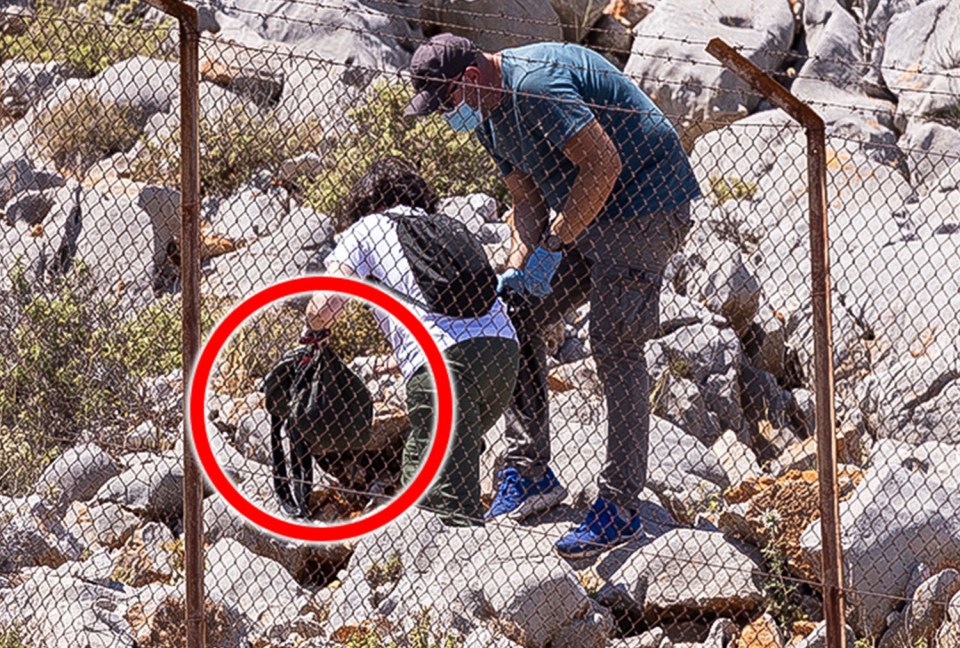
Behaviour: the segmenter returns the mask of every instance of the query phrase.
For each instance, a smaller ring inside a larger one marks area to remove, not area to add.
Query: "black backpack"
[[[271,420],[271,444],[274,492],[283,512],[294,517],[307,517],[309,513],[309,497],[313,483],[313,456],[348,451],[363,447],[372,433],[373,399],[363,380],[351,370],[328,344],[323,343],[324,333],[301,339],[302,346],[285,353],[264,379],[265,405]],[[290,472],[288,476],[287,461],[282,444],[284,433],[288,437],[290,449]]]
[[[487,314],[497,300],[497,277],[479,241],[459,222],[442,214],[430,214],[421,210],[388,211],[383,214],[396,223],[399,241],[417,283],[426,300],[425,306],[431,311],[454,318],[473,318]]]

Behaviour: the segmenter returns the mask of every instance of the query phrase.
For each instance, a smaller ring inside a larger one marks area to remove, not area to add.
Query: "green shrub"
[[[331,329],[331,337],[330,344],[347,363],[357,357],[382,355],[390,352],[390,348],[368,306],[360,302],[348,302],[344,313]]]
[[[38,438],[19,429],[0,426],[0,494],[13,495],[22,495],[31,490],[42,472],[56,457],[60,451],[56,444],[51,444],[47,438]],[[4,646],[1,632],[0,634],[0,648]]]
[[[374,561],[367,569],[365,576],[366,582],[374,589],[386,584],[395,582],[399,580],[403,573],[403,567],[401,558],[398,552],[393,552],[389,559],[382,563],[378,561]]]
[[[138,109],[118,105],[115,101],[105,101],[97,94],[89,90],[77,90],[69,98],[42,111],[35,118],[34,127],[37,133],[36,142],[45,156],[52,160],[60,170],[83,174],[90,165],[114,153],[127,150],[133,146],[139,136],[138,122],[140,117]]]
[[[121,358],[109,349],[116,322],[116,312],[107,301],[98,296],[93,277],[83,264],[77,264],[75,269],[55,283],[49,292],[33,292],[15,272],[13,290],[16,300],[11,333],[3,343],[4,351],[0,360],[0,425],[35,433],[40,447],[44,447],[43,438],[52,445],[70,441],[82,430],[122,419],[137,402],[136,387],[129,377]]]
[[[305,320],[301,311],[288,304],[279,304],[264,310],[247,320],[233,335],[220,354],[216,369],[217,376],[212,385],[217,392],[240,397],[249,393],[255,388],[256,382],[270,371],[282,354],[296,346]],[[352,301],[347,304],[345,314],[332,326],[330,344],[346,363],[359,356],[381,355],[391,350],[368,307],[360,302]]]
[[[4,35],[0,41],[0,58],[44,63],[58,61],[66,65],[71,75],[91,77],[113,64],[137,55],[160,57],[171,29],[177,23],[172,18],[150,27],[135,13],[139,3],[134,0],[125,2],[115,9],[112,18],[108,14],[109,0],[91,0],[83,4],[85,10],[76,2],[61,2],[46,0],[37,0],[35,16],[24,33]]]
[[[174,370],[182,367],[182,301],[180,295],[164,295],[116,327],[114,339],[106,349],[125,367],[129,374],[137,378],[147,378],[165,375]],[[230,304],[222,298],[208,296],[201,299],[201,335],[206,335],[217,321],[226,311]]]
[[[712,199],[715,206],[720,205],[729,200],[753,200],[756,195],[758,188],[757,182],[746,181],[736,177],[710,176],[709,181]]]
[[[960,129],[960,103],[956,103],[941,107],[927,113],[926,118],[932,121],[938,122],[951,128]]]
[[[90,272],[83,263],[77,263],[73,270],[43,291],[30,287],[19,267],[11,274],[12,288],[4,302],[4,316],[0,322],[0,493],[20,493],[30,488],[43,468],[82,431],[97,431],[115,427],[142,415],[139,392],[144,379],[165,374],[181,366],[180,298],[174,295],[161,299],[125,321],[111,300],[98,291]],[[225,302],[208,298],[203,304],[201,325],[207,331],[226,306]]]
[[[327,169],[316,178],[305,182],[305,201],[317,211],[339,218],[343,201],[351,185],[379,158],[390,155],[398,156],[417,166],[425,178],[441,196],[483,192],[493,196],[502,202],[506,200],[506,190],[491,159],[473,135],[454,132],[439,115],[413,120],[403,117],[403,111],[412,93],[408,85],[381,81],[374,86],[370,99],[347,114],[357,125],[353,133],[342,137],[324,157]]]
[[[218,115],[212,117],[201,114],[198,126],[201,152],[200,174],[201,190],[205,195],[228,196],[250,179],[254,173],[264,170],[276,171],[282,161],[321,148],[322,130],[314,119],[295,126],[282,124],[274,113],[261,115],[242,104],[238,104]],[[159,142],[145,140],[145,150],[132,162],[131,176],[136,180],[173,186],[179,186],[180,132],[178,128],[166,140]]]
[[[18,627],[16,625],[9,627],[0,627],[0,648],[27,648],[27,645],[23,639],[20,631]]]
[[[270,371],[282,354],[296,345],[304,320],[302,315],[297,309],[285,304],[279,304],[261,311],[249,319],[234,333],[221,352],[216,368],[217,376],[212,385],[218,392],[238,396],[250,393],[255,385],[255,381]]]

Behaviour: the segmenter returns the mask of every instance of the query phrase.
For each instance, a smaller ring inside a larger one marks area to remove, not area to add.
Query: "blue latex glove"
[[[509,289],[520,294],[524,292],[524,280],[525,274],[523,270],[512,268],[504,271],[498,278],[497,293],[503,296],[505,289]]]
[[[562,252],[551,252],[537,246],[527,263],[523,283],[526,292],[537,297],[544,297],[552,291],[550,283],[563,257]]]

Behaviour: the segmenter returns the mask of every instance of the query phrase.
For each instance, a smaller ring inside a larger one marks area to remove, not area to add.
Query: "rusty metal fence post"
[[[181,220],[180,239],[180,268],[182,319],[183,410],[184,457],[183,496],[184,558],[186,610],[186,648],[202,648],[205,644],[204,624],[203,541],[203,484],[200,468],[190,448],[189,387],[200,340],[200,227],[199,220],[200,198],[199,154],[199,16],[196,8],[178,0],[146,0],[149,4],[176,18],[179,23],[180,53],[180,118],[181,143],[180,180],[181,184],[180,203]]]
[[[823,610],[826,623],[826,645],[832,648],[845,648],[844,613],[842,590],[842,562],[839,525],[839,504],[837,482],[837,442],[835,430],[833,351],[832,343],[826,178],[825,125],[819,115],[719,38],[713,38],[705,50],[745,81],[756,91],[804,127],[807,140],[807,163],[811,268],[811,294],[813,318],[816,406],[817,458],[822,539],[822,574]]]

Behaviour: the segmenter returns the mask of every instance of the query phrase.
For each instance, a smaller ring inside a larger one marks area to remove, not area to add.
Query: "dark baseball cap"
[[[467,38],[447,33],[440,33],[419,46],[413,55],[410,70],[415,94],[404,111],[404,116],[422,116],[434,113],[446,97],[449,81],[455,78],[471,65],[476,65],[479,48]]]

